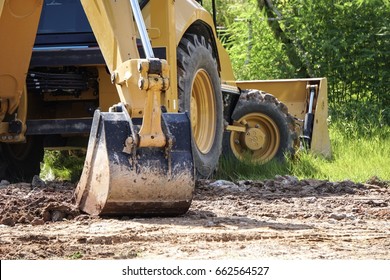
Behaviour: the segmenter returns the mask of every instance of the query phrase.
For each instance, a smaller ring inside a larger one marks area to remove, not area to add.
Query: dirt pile
[[[365,219],[381,219],[390,220],[390,186],[389,182],[379,180],[378,178],[372,178],[365,183],[355,183],[349,180],[337,182],[330,182],[326,180],[319,180],[313,179],[299,180],[292,176],[277,176],[271,180],[258,181],[244,180],[236,182],[232,182],[220,180],[216,181],[198,181],[197,193],[200,197],[207,198],[207,200],[212,201],[221,196],[225,197],[230,203],[234,202],[242,205],[243,209],[248,208],[244,213],[249,215],[251,202],[255,201],[256,204],[271,203],[271,205],[262,209],[262,215],[270,217],[280,217],[290,219],[294,218],[305,219],[312,217],[316,219],[334,219],[339,220],[348,219],[352,220]]]
[[[74,185],[69,183],[60,183],[53,182],[35,187],[36,184],[21,183],[17,184],[5,184],[0,187],[0,223],[5,225],[12,226],[18,223],[36,225],[41,225],[47,222],[51,222],[60,221],[64,219],[72,219],[80,214],[78,210],[72,203],[72,198]]]

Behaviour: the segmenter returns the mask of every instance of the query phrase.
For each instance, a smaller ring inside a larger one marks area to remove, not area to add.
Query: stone
[[[33,187],[42,188],[46,186],[46,184],[39,176],[35,175],[32,180],[32,183],[31,183]]]
[[[348,216],[344,213],[333,213],[329,215],[329,218],[337,220],[342,220],[346,218]]]
[[[10,185],[10,182],[6,180],[1,180],[0,183],[0,189],[3,188],[4,188]]]
[[[38,218],[34,218],[31,222],[31,224],[35,226],[38,225],[43,225],[45,223],[43,219]]]

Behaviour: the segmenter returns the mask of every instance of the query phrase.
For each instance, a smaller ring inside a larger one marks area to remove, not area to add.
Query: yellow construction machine
[[[315,152],[330,155],[330,146],[326,123],[327,113],[327,86],[325,78],[311,79],[266,81],[235,81],[228,55],[218,40],[212,16],[195,0],[80,0],[0,0],[0,178],[11,181],[30,180],[39,173],[44,149],[70,149],[87,147],[84,169],[75,192],[76,202],[80,209],[92,215],[178,215],[186,212],[190,206],[196,178],[211,176],[217,167],[224,140],[227,145],[226,151],[241,160],[248,154],[253,160],[264,162],[277,158],[282,159],[286,153],[292,153],[300,142]]]

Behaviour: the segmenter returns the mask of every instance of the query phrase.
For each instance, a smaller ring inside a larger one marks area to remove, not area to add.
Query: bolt
[[[111,83],[114,84],[115,83],[116,75],[114,71],[111,75]]]
[[[256,123],[255,128],[260,128],[260,126],[261,125],[257,124]]]
[[[144,89],[145,81],[143,78],[140,78],[138,82],[138,85],[140,89]]]
[[[236,140],[235,138],[234,143],[238,145],[240,144],[240,141],[237,139]]]

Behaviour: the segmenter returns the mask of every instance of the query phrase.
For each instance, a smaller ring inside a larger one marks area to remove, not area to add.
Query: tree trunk
[[[309,71],[307,66],[303,62],[299,56],[294,45],[292,40],[287,36],[279,24],[278,20],[281,16],[274,7],[271,0],[257,0],[258,6],[260,10],[265,9],[266,14],[268,19],[268,24],[274,35],[276,39],[280,40],[284,45],[286,50],[286,54],[290,62],[297,71],[299,77],[310,77]]]

